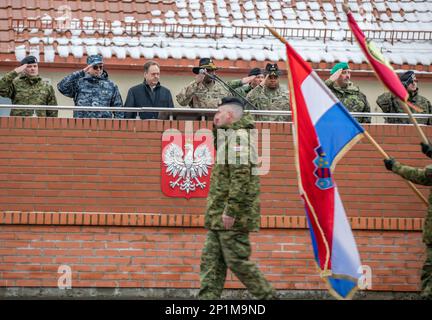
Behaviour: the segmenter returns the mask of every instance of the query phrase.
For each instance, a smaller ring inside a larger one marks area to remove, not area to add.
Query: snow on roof
[[[87,54],[101,53],[105,58],[114,57],[124,59],[128,56],[134,59],[157,57],[161,59],[194,59],[207,56],[217,59],[242,60],[285,60],[284,47],[262,27],[267,24],[280,28],[293,46],[309,61],[316,62],[352,61],[358,63],[364,62],[363,56],[347,31],[346,16],[342,10],[342,0],[320,1],[220,0],[209,1],[189,0],[154,0],[142,5],[143,1],[136,1],[142,10],[118,14],[130,1],[122,0],[116,7],[111,1],[103,3],[115,21],[101,19],[100,15],[89,16],[91,10],[79,15],[81,8],[72,9],[70,17],[51,17],[52,11],[40,9],[40,16],[32,20],[40,23],[30,23],[30,18],[17,20],[11,28],[15,36],[15,55],[18,61],[27,53],[43,51],[45,62],[54,62],[55,56],[80,58]],[[381,32],[374,33],[372,37],[392,63],[431,64],[432,38],[432,3],[424,0],[404,0],[359,2],[355,0],[349,0],[349,5],[360,27]],[[6,18],[1,17],[6,10],[0,3],[0,22]],[[96,0],[88,0],[94,5]]]

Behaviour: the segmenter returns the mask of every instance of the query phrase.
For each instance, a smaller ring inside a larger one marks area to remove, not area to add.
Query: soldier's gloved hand
[[[389,159],[384,159],[384,163],[387,170],[392,171],[392,169],[394,165],[396,160],[393,158],[387,158]]]
[[[432,158],[432,146],[430,144],[426,144],[422,142],[421,143],[421,149],[424,154],[430,158]]]
[[[14,69],[15,72],[19,74],[20,73],[24,72],[28,65],[29,64],[24,64]]]

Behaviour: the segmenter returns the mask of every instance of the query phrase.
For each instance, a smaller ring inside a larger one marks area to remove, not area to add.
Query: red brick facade
[[[185,122],[169,121],[104,120],[23,118],[0,118],[0,286],[57,287],[58,266],[64,264],[72,267],[72,287],[116,287],[195,288],[199,287],[199,258],[205,235],[202,225],[205,199],[178,199],[165,197],[160,190],[161,134],[167,128],[185,129]],[[381,154],[364,138],[337,165],[336,180],[358,244],[363,264],[369,265],[373,271],[372,289],[386,291],[417,291],[424,249],[421,239],[421,229],[426,208],[401,178],[384,170]],[[324,289],[316,271],[302,205],[298,194],[290,124],[258,124],[259,129],[271,129],[271,169],[269,174],[262,177],[262,231],[252,235],[253,257],[277,289]],[[420,167],[428,164],[427,158],[420,153],[419,139],[411,126],[371,125],[365,127],[390,155],[407,164]],[[230,275],[227,287],[236,288],[243,286]],[[194,129],[212,126],[206,122],[194,122]],[[419,187],[425,195],[430,191],[426,188]],[[425,128],[427,136],[431,134],[431,128]]]

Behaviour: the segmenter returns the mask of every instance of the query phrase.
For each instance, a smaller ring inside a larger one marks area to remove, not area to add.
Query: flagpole
[[[371,136],[365,129],[364,134],[368,139],[377,149],[386,159],[389,159],[390,157],[381,147],[372,136]],[[427,206],[429,205],[427,200],[424,196],[412,182],[404,179],[406,182],[417,195],[426,205]]]
[[[423,131],[418,124],[417,120],[413,117],[411,110],[407,106],[406,102],[399,99],[405,112],[408,114],[410,120],[414,125],[421,139],[425,144],[429,144],[429,142],[426,136]],[[344,11],[347,15],[350,13],[350,9],[347,2],[345,1],[342,5],[342,7]],[[373,65],[372,68],[373,70]]]
[[[389,156],[366,130],[364,130],[364,134],[368,139],[377,149],[386,159],[387,159],[391,158]],[[411,181],[405,180],[411,188],[424,203],[428,206],[428,202],[424,196],[423,195]],[[287,46],[288,42],[283,37],[278,34],[278,32],[271,27],[270,26],[266,26],[266,27],[272,34],[274,36]],[[412,113],[411,116],[412,118]]]
[[[417,121],[413,116],[411,110],[410,110],[405,102],[399,99],[399,100],[402,104],[402,106],[405,111],[408,115],[410,119],[410,120],[414,125],[424,144],[429,144],[429,142],[426,136],[423,131],[420,127]]]

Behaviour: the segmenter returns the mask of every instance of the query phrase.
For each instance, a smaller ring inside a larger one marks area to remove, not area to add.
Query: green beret
[[[341,63],[337,63],[332,69],[331,68],[330,75],[334,75],[333,74],[340,69],[344,70],[349,69],[351,68],[349,67],[348,63],[344,62],[339,62]]]

